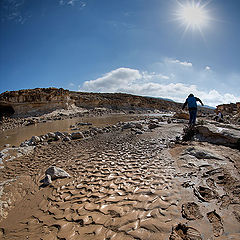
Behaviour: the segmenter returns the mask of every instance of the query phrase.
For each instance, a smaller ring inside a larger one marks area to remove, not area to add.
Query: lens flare
[[[186,29],[185,31],[189,29],[196,30],[194,29],[202,30],[202,28],[206,27],[209,21],[209,18],[208,13],[206,7],[207,4],[203,5],[201,5],[201,1],[196,2],[193,0],[190,2],[188,1],[184,4],[178,2],[179,6],[179,8],[177,12],[177,19],[180,20],[183,25],[185,25]]]

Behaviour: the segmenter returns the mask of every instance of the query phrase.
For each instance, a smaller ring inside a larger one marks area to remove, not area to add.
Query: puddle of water
[[[136,119],[138,117],[135,115],[129,115],[117,114],[113,115],[98,117],[85,117],[69,119],[53,121],[44,123],[40,123],[33,125],[22,127],[11,130],[7,130],[0,134],[0,150],[2,150],[5,144],[9,144],[12,146],[19,146],[21,142],[29,139],[33,136],[43,135],[49,132],[54,132],[58,131],[63,132],[72,132],[69,125],[74,125],[77,123],[82,122],[87,123],[85,122],[91,123],[95,127],[103,127],[109,125],[113,125],[121,121],[128,121]],[[80,130],[78,131],[84,130],[89,128],[89,126],[79,126]]]

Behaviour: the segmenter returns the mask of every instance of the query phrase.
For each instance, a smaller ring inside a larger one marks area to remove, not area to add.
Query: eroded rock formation
[[[226,104],[218,105],[216,111],[220,111],[224,114],[240,114],[240,102],[236,102],[238,103],[233,104],[235,103]]]
[[[5,92],[0,95],[0,114],[9,116],[13,115],[17,116],[38,115],[58,109],[68,109],[72,106],[87,108],[95,108],[102,107],[117,110],[151,110],[176,111],[182,108],[182,104],[158,98],[146,97],[120,93],[95,93],[73,92],[68,90],[53,88],[37,88],[33,89]],[[204,108],[200,108],[199,113],[204,112],[212,112],[212,110]]]
[[[8,91],[0,94],[0,113],[3,115],[35,115],[43,113],[50,112],[56,109],[66,109],[70,107],[73,102],[70,97],[68,90],[53,88],[37,88],[35,89],[31,89],[15,91]]]

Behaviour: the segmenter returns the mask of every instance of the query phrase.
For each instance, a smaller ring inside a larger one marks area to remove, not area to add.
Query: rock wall
[[[75,102],[76,106],[86,108],[102,107],[109,108],[116,110],[155,110],[155,109],[163,111],[177,111],[181,110],[183,104],[158,98],[138,96],[129,94],[119,93],[97,93],[75,92],[70,92],[70,96]],[[213,114],[214,110],[202,107],[199,107],[199,113],[206,113]]]
[[[220,111],[224,114],[232,114],[230,115],[240,114],[240,102],[236,102],[238,103],[233,104],[235,103],[226,104],[218,105],[216,109],[216,111]]]
[[[17,116],[26,115],[37,115],[43,113],[50,112],[56,109],[62,109],[62,108],[66,109],[73,103],[69,95],[69,90],[65,90],[61,88],[60,89],[54,88],[37,88],[35,89],[31,89],[15,91],[8,91],[0,94],[0,113],[3,115],[11,115],[13,114]]]
[[[40,115],[44,113],[50,112],[56,109],[68,109],[69,107],[74,105],[78,107],[89,108],[103,107],[115,110],[151,110],[176,111],[181,110],[182,104],[157,98],[137,96],[128,94],[118,93],[96,93],[74,92],[68,90],[53,88],[38,88],[34,89],[7,92],[0,94],[0,115],[13,115],[17,116]],[[199,112],[211,113],[213,111],[209,109],[200,107]]]
[[[181,104],[173,102],[155,98],[138,96],[128,94],[118,93],[96,93],[74,92],[70,92],[70,96],[78,107],[90,108],[97,107],[102,107],[111,108],[117,110],[121,109],[132,110],[152,110],[156,109],[163,110],[171,110],[173,111],[180,108]]]

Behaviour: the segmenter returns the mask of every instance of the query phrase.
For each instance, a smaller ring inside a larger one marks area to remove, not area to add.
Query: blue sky
[[[193,1],[189,0],[55,0],[2,0],[0,4],[1,12],[0,45],[0,92],[39,87],[61,87],[72,90],[100,92],[125,92],[140,95],[169,98],[182,102],[189,93],[193,93],[202,99],[204,103],[213,106],[223,103],[240,101],[240,32],[239,28],[240,16],[240,0],[218,0],[206,1],[202,0],[200,5],[207,15],[205,25],[200,27],[201,31],[190,28],[186,31],[186,25],[179,17],[181,10]],[[194,4],[200,2],[196,0]]]

